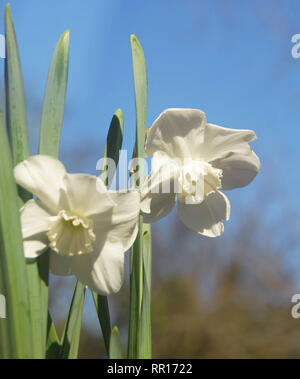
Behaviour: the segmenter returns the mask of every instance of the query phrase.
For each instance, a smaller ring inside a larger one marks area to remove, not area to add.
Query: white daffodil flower
[[[152,156],[152,171],[145,183],[142,193],[142,209],[145,222],[153,222],[161,218],[170,212],[178,198],[178,216],[187,227],[200,234],[211,237],[220,236],[224,231],[224,226],[222,220],[228,220],[230,216],[230,204],[228,199],[219,189],[227,190],[248,185],[256,176],[260,168],[260,161],[248,143],[256,139],[255,133],[250,130],[235,130],[207,123],[205,113],[196,109],[167,109],[157,118],[149,130],[146,145],[146,156]]]
[[[105,295],[118,291],[122,285],[124,268],[124,252],[130,248],[136,237],[138,229],[137,221],[140,208],[140,195],[137,191],[123,192],[108,191],[102,182],[94,176],[83,174],[68,174],[65,168],[61,162],[49,156],[37,155],[31,157],[17,165],[14,170],[16,182],[38,198],[27,201],[21,210],[21,220],[25,254],[26,258],[36,258],[50,247],[50,268],[53,273],[59,275],[75,275],[84,285],[100,294]]]

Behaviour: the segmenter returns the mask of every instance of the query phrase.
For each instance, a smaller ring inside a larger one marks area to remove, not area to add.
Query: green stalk
[[[119,332],[118,327],[115,326],[112,330],[111,333],[110,340],[109,359],[124,359],[124,354],[120,336]]]
[[[109,188],[110,183],[107,177],[107,169],[106,158],[113,159],[115,164],[115,168],[117,167],[119,159],[120,152],[122,145],[123,139],[124,123],[124,119],[122,110],[118,109],[114,114],[112,118],[107,136],[105,148],[103,156],[103,163],[101,168],[100,177],[103,181],[105,185]],[[110,352],[111,327],[110,314],[109,309],[108,300],[106,296],[102,296],[92,291],[92,294],[97,313],[101,328],[103,336],[105,346],[108,357]]]
[[[128,348],[128,358],[151,358],[151,326],[149,334],[150,310],[150,284],[148,279],[151,277],[151,254],[149,254],[149,248],[151,252],[151,245],[145,245],[143,219],[141,214],[138,222],[139,230],[136,240],[130,251],[130,306],[129,325]],[[135,178],[138,186],[142,185],[144,178],[144,151],[146,120],[147,98],[147,79],[145,57],[141,46],[136,36],[131,35],[131,43],[135,94],[136,116],[136,134],[135,157],[139,159],[135,174]]]
[[[82,312],[84,303],[85,293],[85,289],[84,285],[77,281],[76,287],[74,293],[67,321],[65,327],[62,339],[62,344],[60,356],[61,359],[76,359],[78,355],[81,328]]]
[[[143,296],[142,300],[141,329],[141,337],[142,341],[141,350],[141,358],[146,359],[150,359],[152,356],[151,329],[151,270],[152,266],[151,245],[151,228],[150,224],[143,224]]]
[[[8,4],[5,10],[6,53],[5,68],[5,91],[7,128],[11,146],[13,163],[14,166],[25,159],[29,156],[29,145],[27,127],[27,120],[23,82],[19,54],[14,27],[10,10],[10,5]],[[32,259],[27,261],[26,267],[27,271],[30,308],[30,314],[31,326],[32,340],[33,358],[43,358],[45,353],[41,320],[40,293],[40,279],[37,259]],[[32,197],[27,191],[20,187],[18,189],[20,198],[19,205],[21,206]]]
[[[128,349],[128,358],[130,359],[141,358],[141,328],[142,322],[141,318],[142,310],[143,284],[143,232],[142,234],[143,227],[142,216],[139,216],[138,226],[139,230],[137,237],[130,251],[130,305],[129,326]]]
[[[58,358],[61,350],[61,343],[59,339],[53,322],[51,318],[51,316],[48,312],[47,338],[46,349],[46,359],[54,359]]]
[[[109,355],[110,348],[111,328],[110,314],[109,309],[108,300],[106,296],[101,296],[94,292],[92,292],[92,294],[97,313],[101,328],[103,336],[105,347],[107,354],[108,357]]]
[[[7,319],[0,319],[0,327],[1,333],[0,338],[2,354],[4,358],[32,358],[33,354],[32,347],[31,318],[27,274],[26,269],[21,231],[18,202],[17,189],[13,174],[13,168],[7,133],[2,117],[2,113],[0,111],[0,178],[0,274],[0,287],[2,294],[6,296],[7,315]]]
[[[124,127],[124,119],[122,110],[118,108],[115,112],[112,118],[107,136],[105,148],[103,156],[103,163],[101,168],[100,177],[106,186],[109,188],[112,183],[108,181],[113,179],[107,177],[107,159],[111,159],[114,160],[115,168],[117,167],[119,159],[120,151],[122,147]],[[112,174],[116,174],[113,171]]]
[[[29,153],[29,142],[27,130],[27,123],[25,99],[21,67],[15,31],[10,10],[10,4],[7,4],[5,11],[6,56],[5,63],[5,90],[6,116],[7,128],[10,142],[12,149],[13,164],[14,166],[28,157]]]
[[[64,112],[67,85],[69,61],[69,32],[67,29],[61,36],[54,50],[50,65],[45,92],[42,112],[39,147],[39,153],[49,155],[58,158],[59,154],[60,138]],[[40,284],[41,302],[41,322],[43,333],[43,338],[44,346],[46,346],[47,341],[48,305],[49,260],[49,250],[39,258],[39,269],[42,280]],[[55,329],[54,324],[50,327]]]
[[[61,36],[54,50],[49,70],[45,92],[42,113],[39,147],[40,154],[46,154],[58,158],[59,154],[60,138],[64,112],[68,76],[69,58],[69,30],[66,30]]]

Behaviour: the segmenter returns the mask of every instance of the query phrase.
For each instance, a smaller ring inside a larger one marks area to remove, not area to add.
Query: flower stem
[[[150,314],[150,290],[151,262],[150,227],[146,239],[144,233],[148,227],[144,226],[142,214],[139,217],[139,231],[135,242],[130,251],[130,312],[128,342],[128,358],[151,358],[151,337]],[[136,36],[132,35],[131,41],[134,83],[136,111],[136,132],[135,157],[136,160],[134,176],[138,187],[142,185],[144,177],[144,157],[145,153],[144,148],[146,124],[147,94],[147,79],[145,57],[141,46]]]

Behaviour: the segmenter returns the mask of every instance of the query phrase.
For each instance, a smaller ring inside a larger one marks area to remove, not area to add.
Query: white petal
[[[39,200],[32,199],[25,203],[25,205],[21,208],[20,213],[21,218],[22,234],[25,239],[40,233],[45,233],[49,230],[49,225],[48,220],[51,216],[44,208]]]
[[[72,275],[71,268],[71,264],[70,257],[65,257],[58,254],[52,251],[51,250],[50,257],[50,269],[52,273],[53,274],[61,276],[65,276]]]
[[[44,232],[33,236],[27,239],[23,240],[24,254],[26,258],[36,258],[42,254],[48,248],[48,244],[47,237]]]
[[[143,213],[143,219],[145,223],[152,223],[162,218],[172,211],[176,200],[176,182],[179,176],[179,168],[178,163],[159,153],[154,153],[152,160],[152,171],[150,175],[146,177],[145,181],[141,189],[141,210]]]
[[[24,254],[26,258],[36,258],[45,251],[48,245],[48,239],[46,235],[48,228],[48,221],[47,221],[50,216],[48,212],[41,205],[40,201],[32,199],[25,203],[20,212],[21,214],[21,222],[22,232],[23,238]]]
[[[258,173],[260,169],[260,161],[256,154],[251,150],[250,153],[246,154],[233,153],[221,159],[213,161],[212,165],[223,170],[221,180],[223,190],[228,190],[236,188],[243,187],[247,185],[255,178]]]
[[[215,161],[215,160],[227,157],[233,154],[248,155],[251,153],[251,147],[249,144],[249,142],[256,140],[256,135],[252,130],[232,129],[226,128],[212,124],[207,124],[205,128],[204,138],[204,142],[201,148],[200,154],[202,158],[209,162]]]
[[[58,210],[58,206],[60,197],[60,191],[63,185],[62,180],[66,172],[65,168],[61,162],[49,156],[43,155],[35,155],[20,163],[15,167],[14,172],[15,178],[17,183],[33,194],[38,197],[47,208],[54,213]]]
[[[105,241],[105,243],[115,243],[121,246],[123,253],[130,248],[136,238],[138,225],[138,218],[140,210],[140,193],[134,190],[133,191],[123,192],[109,191],[109,195],[116,205],[108,210],[105,214],[100,214],[96,216],[93,216],[94,226],[94,231],[96,235],[96,240],[100,239]]]
[[[111,208],[104,214],[93,216],[94,225],[94,229],[96,236],[96,240],[93,253],[72,257],[72,271],[82,283],[98,293],[104,295],[117,292],[120,288],[123,282],[124,270],[124,252],[128,250],[133,243],[136,237],[138,229],[138,218],[140,207],[140,195],[138,191],[132,191],[124,193],[109,191],[110,196],[117,205]]]
[[[209,194],[201,204],[190,204],[178,203],[178,213],[181,220],[188,228],[200,234],[210,237],[217,237],[224,233],[224,226],[222,220],[228,220],[230,215],[230,204],[226,196],[220,192],[216,191]]]
[[[124,275],[124,254],[121,243],[105,243],[104,241],[100,241],[95,247],[95,252],[79,256],[71,257],[72,273],[77,277],[79,281],[90,289],[101,295],[108,295],[117,292],[122,286]]]
[[[141,205],[141,209],[143,213],[143,221],[146,223],[152,223],[164,217],[170,213],[174,207],[176,200],[176,194],[163,194],[150,194],[143,200]]]
[[[206,119],[204,112],[197,109],[167,109],[155,120],[149,131],[146,144],[146,153],[149,157],[158,151],[165,152],[169,157],[176,158],[198,158],[200,147],[203,142]]]
[[[69,209],[80,213],[87,217],[108,211],[115,204],[105,186],[101,180],[95,176],[84,174],[66,174],[64,178],[64,184],[66,188],[66,196]]]

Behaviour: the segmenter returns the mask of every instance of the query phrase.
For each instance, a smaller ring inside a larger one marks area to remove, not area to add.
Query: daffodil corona
[[[187,227],[201,234],[211,237],[220,236],[224,231],[224,226],[222,220],[228,220],[230,216],[230,204],[228,199],[219,189],[227,190],[248,185],[256,176],[260,168],[260,161],[249,144],[257,138],[252,130],[235,130],[207,123],[205,113],[196,109],[167,109],[157,118],[148,132],[146,147],[146,154],[152,157],[152,171],[145,183],[142,193],[142,208],[145,222],[154,222],[169,213],[178,198],[178,213],[181,220]]]
[[[137,224],[140,205],[140,194],[136,191],[122,192],[108,191],[100,179],[90,175],[82,174],[68,174],[61,162],[49,156],[35,155],[17,165],[14,172],[17,183],[37,197],[27,202],[21,210],[21,219],[24,244],[24,250],[26,258],[36,258],[50,247],[50,268],[53,273],[59,275],[76,275],[79,280],[89,288],[103,295],[118,291],[123,283],[124,260],[124,253],[133,243],[136,237],[138,228]]]

